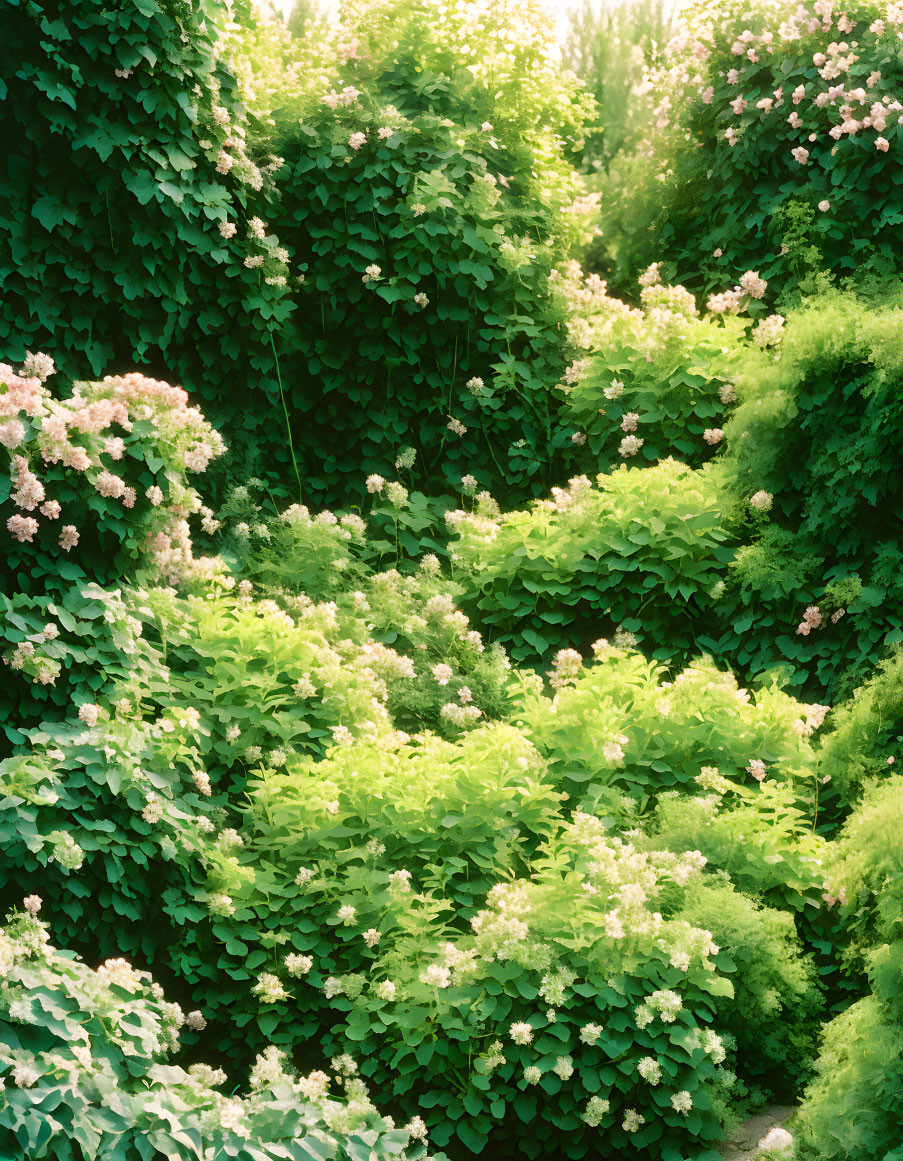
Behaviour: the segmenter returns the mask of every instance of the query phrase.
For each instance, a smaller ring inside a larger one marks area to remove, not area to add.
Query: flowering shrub
[[[722,564],[731,557],[719,514],[719,477],[709,471],[695,472],[670,458],[649,469],[621,467],[607,476],[599,476],[595,488],[586,476],[574,478],[568,488],[553,488],[552,499],[537,502],[528,510],[501,515],[490,497],[481,494],[473,510],[449,513],[447,519],[456,536],[451,545],[452,559],[464,569],[465,579],[485,624],[497,627],[515,658],[549,653],[553,648],[620,627],[632,639],[667,639],[666,656],[672,655],[677,641],[689,644],[689,625],[697,611],[708,606],[708,593]]]
[[[569,415],[577,428],[570,440],[591,453],[593,462],[638,456],[639,460],[656,461],[672,455],[693,466],[699,466],[722,440],[726,406],[735,399],[731,378],[741,358],[741,323],[732,317],[725,327],[712,315],[701,316],[692,296],[682,288],[663,285],[656,263],[641,277],[643,310],[630,309],[596,288],[585,341],[591,352],[567,368],[564,387]],[[583,294],[589,293],[592,276],[585,280]],[[578,272],[572,269],[567,282],[578,279]],[[569,285],[570,296],[581,299]]]
[[[4,983],[0,1011],[0,1146],[8,1156],[28,1156],[30,1161],[95,1156],[178,1160],[208,1156],[262,1159],[320,1157],[342,1161],[359,1158],[421,1157],[426,1154],[417,1125],[399,1129],[378,1115],[362,1082],[345,1065],[335,1078],[319,1071],[297,1076],[283,1053],[270,1046],[256,1059],[247,1095],[227,1095],[219,1090],[228,1080],[222,1069],[198,1062],[185,1069],[166,1061],[178,1046],[181,1026],[202,1030],[205,1022],[199,1010],[185,1014],[177,1003],[166,1002],[162,988],[122,958],[108,959],[95,970],[50,945],[46,924],[37,919],[43,901],[31,894],[0,930],[0,974]]]
[[[617,649],[603,640],[594,644],[595,663],[584,667],[577,651],[565,650],[557,655],[550,676],[554,696],[544,696],[538,678],[524,678],[523,726],[572,800],[606,813],[627,811],[673,789],[696,792],[699,785],[708,787],[713,771],[756,789],[778,777],[795,779],[800,801],[811,800],[814,757],[808,738],[823,719],[826,706],[804,706],[776,689],[761,690],[753,697],[728,673],[718,672],[712,664],[697,663],[665,681],[665,671],[634,652]]]
[[[342,498],[341,484],[352,473],[391,475],[398,453],[414,446],[413,478],[435,491],[456,490],[461,476],[473,471],[485,485],[495,474],[520,498],[537,493],[546,476],[559,405],[549,389],[562,372],[564,307],[548,276],[584,233],[592,211],[569,161],[581,138],[585,100],[553,61],[553,22],[534,0],[440,8],[425,0],[370,0],[345,12],[348,23],[302,43],[270,29],[261,66],[259,34],[235,49],[249,75],[249,99],[269,130],[260,145],[284,158],[271,225],[304,279],[290,326],[281,332],[280,360],[297,459],[316,462],[309,490],[332,503]]]
[[[714,997],[731,997],[732,985],[712,970],[722,961],[708,934],[678,916],[687,885],[705,861],[698,854],[638,853],[591,816],[577,812],[569,823],[556,816],[559,796],[547,782],[535,751],[510,728],[472,733],[455,750],[437,741],[393,754],[350,746],[319,764],[266,772],[252,787],[252,813],[238,867],[212,870],[211,898],[227,890],[235,916],[221,930],[219,970],[253,988],[261,1007],[256,1023],[278,1044],[318,1030],[327,1052],[356,1044],[380,1090],[389,1080],[388,1067],[402,1074],[392,1091],[408,1112],[421,1109],[439,1145],[454,1134],[468,1149],[492,1148],[536,1155],[556,1137],[566,1151],[598,1126],[618,1140],[635,1140],[659,1155],[694,1136],[704,1141],[716,1133],[717,1091],[732,1079],[711,1066],[725,1059],[725,1049],[707,1026]],[[774,967],[786,999],[806,993],[801,975]],[[785,963],[796,961],[789,926],[777,937]],[[663,918],[649,910],[664,892],[669,901]],[[524,1145],[523,1122],[529,1122],[536,1143]],[[506,877],[532,866],[531,879]],[[678,1038],[656,1022],[680,1027]]]
[[[813,289],[822,270],[839,275],[888,274],[900,265],[896,187],[899,183],[903,72],[895,45],[903,20],[898,4],[864,0],[842,5],[826,0],[792,6],[761,0],[741,7],[712,0],[696,10],[688,25],[675,37],[652,81],[658,106],[659,164],[666,176],[656,229],[657,255],[676,263],[681,279],[704,290],[720,290],[735,269],[756,268],[783,289]]]
[[[709,906],[710,928],[688,921],[682,910],[707,905],[708,887],[689,889],[705,858],[636,848],[588,814],[563,815],[558,771],[512,725],[479,726],[452,744],[426,734],[411,740],[392,726],[376,674],[406,658],[355,644],[354,621],[338,604],[298,601],[294,614],[214,576],[204,597],[150,589],[130,596],[131,616],[141,623],[140,665],[99,704],[81,705],[77,720],[31,732],[32,749],[0,767],[5,803],[1,835],[9,874],[40,883],[57,925],[78,947],[138,955],[177,975],[209,1025],[205,1041],[239,1059],[271,1042],[286,1050],[313,1037],[326,1057],[353,1048],[379,1092],[434,1127],[434,1139],[477,1150],[489,1137],[501,1152],[522,1150],[524,1123],[547,1149],[555,1136],[575,1151],[598,1128],[666,1157],[668,1148],[704,1150],[717,1131],[733,1075],[716,1067],[736,1041],[743,1056],[743,1020],[733,1014],[726,970],[788,1003],[805,999],[799,979],[780,965],[798,960],[789,928],[737,901],[744,922],[719,927],[721,904]],[[404,628],[408,641],[460,627],[432,567],[407,583],[397,575],[371,582],[369,625],[405,620],[420,599],[427,627]],[[430,680],[451,685],[461,679],[436,663]],[[782,719],[802,711],[776,696],[773,707]],[[722,1044],[712,1026],[722,1027],[738,1029]],[[749,939],[764,949],[752,965]],[[512,1044],[500,1061],[494,1041]],[[319,762],[322,751],[324,735],[336,743]],[[589,944],[574,932],[598,930]]]
[[[0,534],[6,539],[0,565],[4,619],[0,628],[0,655],[7,677],[0,684],[0,706],[7,741],[20,742],[22,728],[65,713],[74,696],[88,698],[103,683],[103,673],[123,675],[136,656],[133,627],[114,596],[97,587],[161,575],[167,578],[207,575],[215,567],[211,559],[194,557],[188,519],[200,513],[202,527],[213,528],[212,515],[188,481],[224,450],[222,441],[181,389],[134,373],[77,385],[68,398],[57,397],[44,382],[54,371],[53,361],[44,355],[29,355],[19,374],[6,364],[0,365],[0,480]]]

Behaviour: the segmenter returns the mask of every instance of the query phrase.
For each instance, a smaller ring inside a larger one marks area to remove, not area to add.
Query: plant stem
[[[269,334],[274,359],[274,363],[284,415],[290,453],[298,488],[298,495],[299,503],[303,498],[303,493],[300,475],[294,449],[289,415],[279,365],[278,356],[272,330]]]

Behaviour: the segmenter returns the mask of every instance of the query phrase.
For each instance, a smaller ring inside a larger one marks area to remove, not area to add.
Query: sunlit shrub
[[[801,1113],[802,1156],[846,1161],[863,1155],[892,1161],[899,1156],[899,1127],[903,1103],[903,1036],[901,1032],[901,969],[903,965],[903,941],[900,937],[903,902],[900,886],[903,876],[899,835],[903,820],[903,781],[897,776],[870,786],[860,807],[850,816],[833,854],[830,893],[832,905],[840,905],[855,938],[854,952],[867,969],[871,992],[826,1025],[816,1079],[806,1094]]]
[[[549,674],[554,696],[543,695],[539,678],[524,678],[525,693],[520,706],[524,727],[571,798],[605,811],[633,810],[674,789],[694,793],[711,781],[712,769],[751,788],[777,778],[794,778],[799,802],[812,800],[814,755],[808,738],[823,718],[823,707],[802,705],[774,688],[752,694],[739,687],[733,676],[701,661],[666,681],[666,672],[637,653],[620,650],[601,640],[594,647],[596,662],[585,666],[573,650],[559,653]]]
[[[653,915],[651,905],[665,882],[680,890],[702,865],[695,853],[639,855],[587,814],[563,824],[556,819],[558,796],[542,778],[535,751],[511,731],[471,733],[456,752],[436,742],[396,756],[350,749],[319,765],[269,774],[253,787],[253,814],[239,868],[229,883],[236,914],[221,948],[220,968],[252,985],[261,1006],[257,1022],[277,1044],[318,1028],[326,1052],[357,1044],[380,1093],[394,1068],[401,1076],[390,1090],[406,1109],[420,1108],[440,1146],[453,1137],[470,1150],[491,1143],[499,1155],[537,1155],[554,1137],[565,1154],[591,1147],[597,1125],[618,1140],[643,1142],[659,1156],[673,1142],[712,1138],[718,1132],[709,1087],[731,1083],[711,1066],[725,1059],[720,1040],[707,1028],[712,995],[730,996],[732,986],[714,971],[708,933]],[[253,866],[272,864],[274,873],[248,874]],[[536,1143],[525,1145],[525,1123]]]
[[[740,362],[742,323],[733,318],[728,329],[710,315],[701,317],[693,297],[681,287],[665,286],[655,265],[643,275],[642,310],[610,310],[611,299],[599,303],[604,322],[596,332],[590,354],[571,365],[566,374],[565,388],[568,412],[578,429],[571,439],[591,453],[594,463],[602,464],[625,451],[625,438],[631,435],[643,441],[639,459],[656,462],[669,454],[698,467],[722,440],[726,406],[735,396],[730,379]]]
[[[663,651],[670,657],[682,643],[689,644],[689,626],[696,611],[709,604],[708,594],[730,552],[720,517],[719,478],[709,471],[696,472],[670,459],[648,469],[622,467],[592,484],[586,476],[573,479],[568,488],[553,489],[552,499],[536,502],[530,509],[501,514],[490,498],[480,497],[474,511],[450,513],[447,518],[457,537],[451,544],[452,559],[463,568],[467,585],[484,624],[495,627],[515,659],[537,654],[547,656],[554,648],[593,639],[618,628],[650,644],[653,657],[659,654],[658,641],[669,640]]]
[[[676,917],[711,931],[715,942],[726,949],[733,966],[734,996],[716,1003],[716,1021],[736,1042],[736,1059],[745,1076],[772,1090],[800,1082],[801,1075],[810,1069],[820,1008],[813,962],[802,956],[792,913],[760,905],[727,884],[704,881],[694,886]]]

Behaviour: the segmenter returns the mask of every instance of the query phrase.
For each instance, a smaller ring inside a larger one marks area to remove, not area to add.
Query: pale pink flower
[[[11,493],[11,498],[17,506],[27,511],[33,511],[45,498],[45,490],[39,479],[30,469],[27,461],[22,455],[14,455],[13,464],[15,474],[12,482],[16,485]]]
[[[6,523],[7,528],[11,535],[20,542],[31,542],[39,527],[37,519],[17,514],[9,517]]]
[[[759,276],[758,272],[751,271],[747,271],[739,278],[739,284],[742,289],[753,298],[758,299],[762,298],[767,288],[767,282]]]
[[[214,449],[210,445],[204,441],[200,441],[185,453],[185,465],[186,469],[197,472],[201,472],[205,471],[210,461],[215,455]]]
[[[68,553],[73,547],[77,546],[80,537],[79,533],[74,525],[63,526],[59,537],[59,543],[61,548]]]
[[[86,725],[90,728],[96,726],[99,719],[99,708],[96,704],[90,703],[83,703],[78,710],[78,718]]]
[[[10,449],[17,447],[25,439],[25,427],[18,419],[10,419],[5,423],[0,425],[0,443]]]
[[[883,136],[877,138],[875,141],[875,146],[878,151],[887,152],[890,147],[888,142]]]
[[[348,144],[351,149],[356,150],[360,149],[366,142],[367,138],[365,132],[355,132],[349,137]]]
[[[628,435],[623,438],[619,445],[619,454],[624,458],[628,458],[636,454],[644,444],[644,440],[640,439],[633,435]]]
[[[126,486],[123,480],[119,477],[103,469],[97,476],[94,482],[94,486],[98,493],[104,497],[117,498],[121,497],[125,491]]]

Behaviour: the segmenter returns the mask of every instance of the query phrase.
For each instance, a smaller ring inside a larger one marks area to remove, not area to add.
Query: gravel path
[[[732,1138],[719,1148],[725,1161],[755,1161],[758,1143],[773,1127],[782,1125],[790,1119],[797,1110],[796,1106],[776,1106],[770,1107],[765,1113],[756,1116],[742,1124]]]

